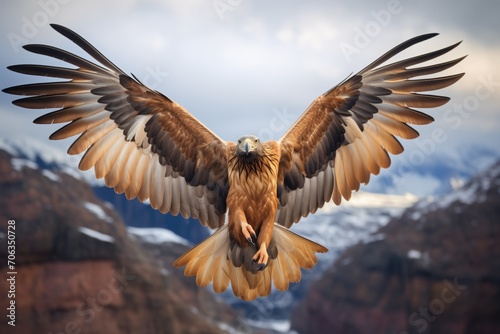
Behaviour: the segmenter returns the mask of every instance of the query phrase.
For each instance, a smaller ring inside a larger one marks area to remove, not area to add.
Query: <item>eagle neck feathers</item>
[[[269,178],[272,177],[276,178],[279,158],[278,154],[276,153],[277,149],[274,149],[274,145],[265,143],[261,153],[256,153],[249,155],[240,155],[235,152],[229,157],[228,164],[230,173],[236,173],[240,179],[243,178],[247,179],[253,176]]]

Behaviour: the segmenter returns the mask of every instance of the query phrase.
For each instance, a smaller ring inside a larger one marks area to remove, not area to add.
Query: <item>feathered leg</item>
[[[243,210],[237,208],[229,213],[229,231],[233,237],[242,247],[246,246],[246,240],[250,244],[254,246],[257,239],[256,232],[248,222]]]

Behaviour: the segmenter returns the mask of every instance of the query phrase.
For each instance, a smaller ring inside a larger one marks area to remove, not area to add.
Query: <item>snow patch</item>
[[[89,211],[93,213],[97,218],[106,222],[111,223],[113,222],[113,219],[105,213],[105,211],[98,205],[94,203],[88,202],[82,202],[83,206]]]
[[[169,276],[170,275],[170,271],[162,266],[161,265],[159,270],[161,274],[165,276]]]
[[[437,203],[439,208],[445,208],[449,207],[453,203],[458,201],[467,204],[471,204],[475,202],[476,198],[476,194],[478,190],[478,184],[474,183],[469,186],[462,189],[458,191],[452,192],[442,197]]]
[[[453,177],[450,180],[450,184],[453,190],[457,190],[464,186],[465,182],[463,178],[459,178]]]
[[[111,236],[94,230],[86,227],[80,226],[79,228],[78,226],[78,231],[86,235],[98,240],[111,243],[114,242],[114,238]]]
[[[56,174],[52,172],[49,170],[43,170],[42,173],[44,176],[51,180],[55,182],[57,182],[61,181],[60,177]]]
[[[21,136],[19,137],[0,138],[0,148],[5,150],[15,156],[22,156],[27,159],[35,161],[37,157],[48,163],[52,162],[65,163],[67,162],[68,157],[66,153],[57,149],[53,146],[44,143],[28,136]]]
[[[413,259],[420,259],[422,257],[422,253],[420,251],[413,249],[412,249],[408,251],[407,256],[408,258]]]
[[[127,229],[129,233],[139,238],[145,242],[150,243],[156,244],[169,243],[176,243],[185,245],[190,246],[189,241],[179,236],[173,232],[169,230],[162,228],[146,228],[128,227]]]
[[[419,211],[415,211],[411,213],[410,218],[415,221],[417,221],[421,219],[422,217],[422,213]]]
[[[218,322],[217,325],[221,330],[227,333],[232,334],[238,334],[242,332],[238,330],[231,326],[227,324],[222,322]]]
[[[23,160],[23,162],[16,162],[14,158],[12,164],[16,170],[20,170],[23,166],[27,166],[33,169],[40,169],[38,163],[50,166],[49,169],[54,169],[59,170],[77,179],[85,181],[91,185],[99,186],[104,184],[104,180],[97,180],[93,171],[79,171],[78,164],[81,156],[70,156],[65,151],[35,139],[28,136],[21,136],[17,137],[0,137],[0,148],[6,151],[19,160]]]
[[[115,210],[115,209],[114,205],[110,202],[106,201],[105,200],[103,204],[108,208],[111,210]]]
[[[430,196],[422,200],[414,206],[419,210],[421,214],[423,214],[441,209],[445,209],[449,207],[454,203],[461,203],[467,205],[484,202],[487,198],[487,192],[493,187],[497,187],[494,181],[500,177],[500,163],[492,168],[488,169],[474,178],[468,183],[451,192],[439,197],[434,197]]]
[[[38,169],[38,165],[34,162],[30,160],[19,158],[13,158],[12,160],[11,158],[11,163],[14,169],[15,170],[19,172],[25,167],[27,167],[34,170]]]
[[[282,333],[289,333],[291,324],[290,320],[286,319],[283,320],[279,319],[269,319],[267,320],[247,320],[248,324],[255,328],[271,330],[272,331]]]
[[[342,210],[342,208],[399,208],[403,209],[408,207],[415,203],[419,200],[419,197],[412,194],[407,193],[403,195],[390,195],[361,191],[353,193],[349,201],[344,200],[339,207],[332,201],[325,203],[324,207],[317,212],[316,214],[328,215],[335,211]]]
[[[376,234],[371,234],[361,239],[360,241],[364,243],[369,243],[378,241],[383,240],[384,240],[385,236],[383,233],[378,233]]]

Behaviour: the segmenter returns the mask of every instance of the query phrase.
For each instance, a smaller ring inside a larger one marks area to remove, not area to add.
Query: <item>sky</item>
[[[144,83],[179,103],[224,140],[234,141],[244,134],[254,134],[264,140],[279,139],[315,98],[351,74],[355,73],[400,42],[423,33],[438,32],[439,36],[406,50],[399,59],[413,56],[463,41],[456,49],[438,60],[445,61],[468,55],[466,59],[444,74],[467,73],[458,83],[436,93],[453,98],[445,106],[427,111],[437,120],[430,125],[416,128],[422,135],[414,141],[402,141],[407,151],[399,159],[432,159],[444,154],[462,154],[476,150],[485,150],[500,158],[500,112],[500,68],[498,64],[500,23],[498,16],[500,5],[499,1],[357,0],[342,1],[252,0],[115,0],[33,0],[17,1],[2,1],[0,17],[0,67],[1,87],[40,81],[38,77],[31,77],[7,71],[6,66],[23,63],[64,65],[59,61],[26,52],[21,46],[30,42],[53,45],[85,56],[84,52],[50,27],[48,23],[59,23],[79,33],[126,73],[132,73]],[[57,129],[58,125],[35,125],[31,122],[44,111],[23,109],[10,104],[15,97],[1,92],[0,97],[0,136],[17,138],[27,136],[65,150],[73,140],[49,143],[48,136]]]

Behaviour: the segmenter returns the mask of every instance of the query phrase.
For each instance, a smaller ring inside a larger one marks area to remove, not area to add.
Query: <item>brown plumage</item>
[[[433,121],[432,117],[414,109],[439,107],[449,100],[445,97],[418,93],[447,87],[461,78],[463,74],[425,78],[420,77],[447,70],[465,57],[433,65],[415,66],[449,52],[459,44],[382,66],[387,60],[409,47],[436,35],[430,34],[419,36],[402,43],[359,72],[318,97],[280,140],[262,143],[255,136],[244,136],[234,143],[223,141],[178,104],[160,93],[150,89],[118,68],[79,35],[61,25],[51,25],[54,29],[73,41],[97,61],[99,65],[63,50],[44,45],[26,45],[25,50],[59,59],[76,67],[72,68],[38,65],[19,65],[8,67],[13,71],[26,74],[61,78],[67,81],[23,85],[4,89],[7,93],[30,96],[13,101],[18,106],[35,109],[61,108],[34,120],[39,124],[69,123],[50,136],[51,140],[80,135],[68,149],[69,154],[85,153],[79,166],[83,170],[94,168],[96,177],[104,178],[106,185],[130,198],[149,199],[152,207],[161,211],[199,219],[201,223],[218,231],[175,261],[174,267],[185,266],[185,276],[195,276],[198,286],[212,285],[215,292],[224,292],[230,283],[235,295],[246,300],[268,295],[273,284],[278,290],[286,290],[290,282],[299,282],[302,268],[309,269],[317,262],[316,253],[328,251],[324,247],[288,230],[290,226],[331,200],[338,204],[369,181],[370,175],[390,166],[389,154],[400,154],[404,149],[396,137],[411,139],[419,134],[407,124],[427,124]],[[226,210],[229,219],[225,225]]]

